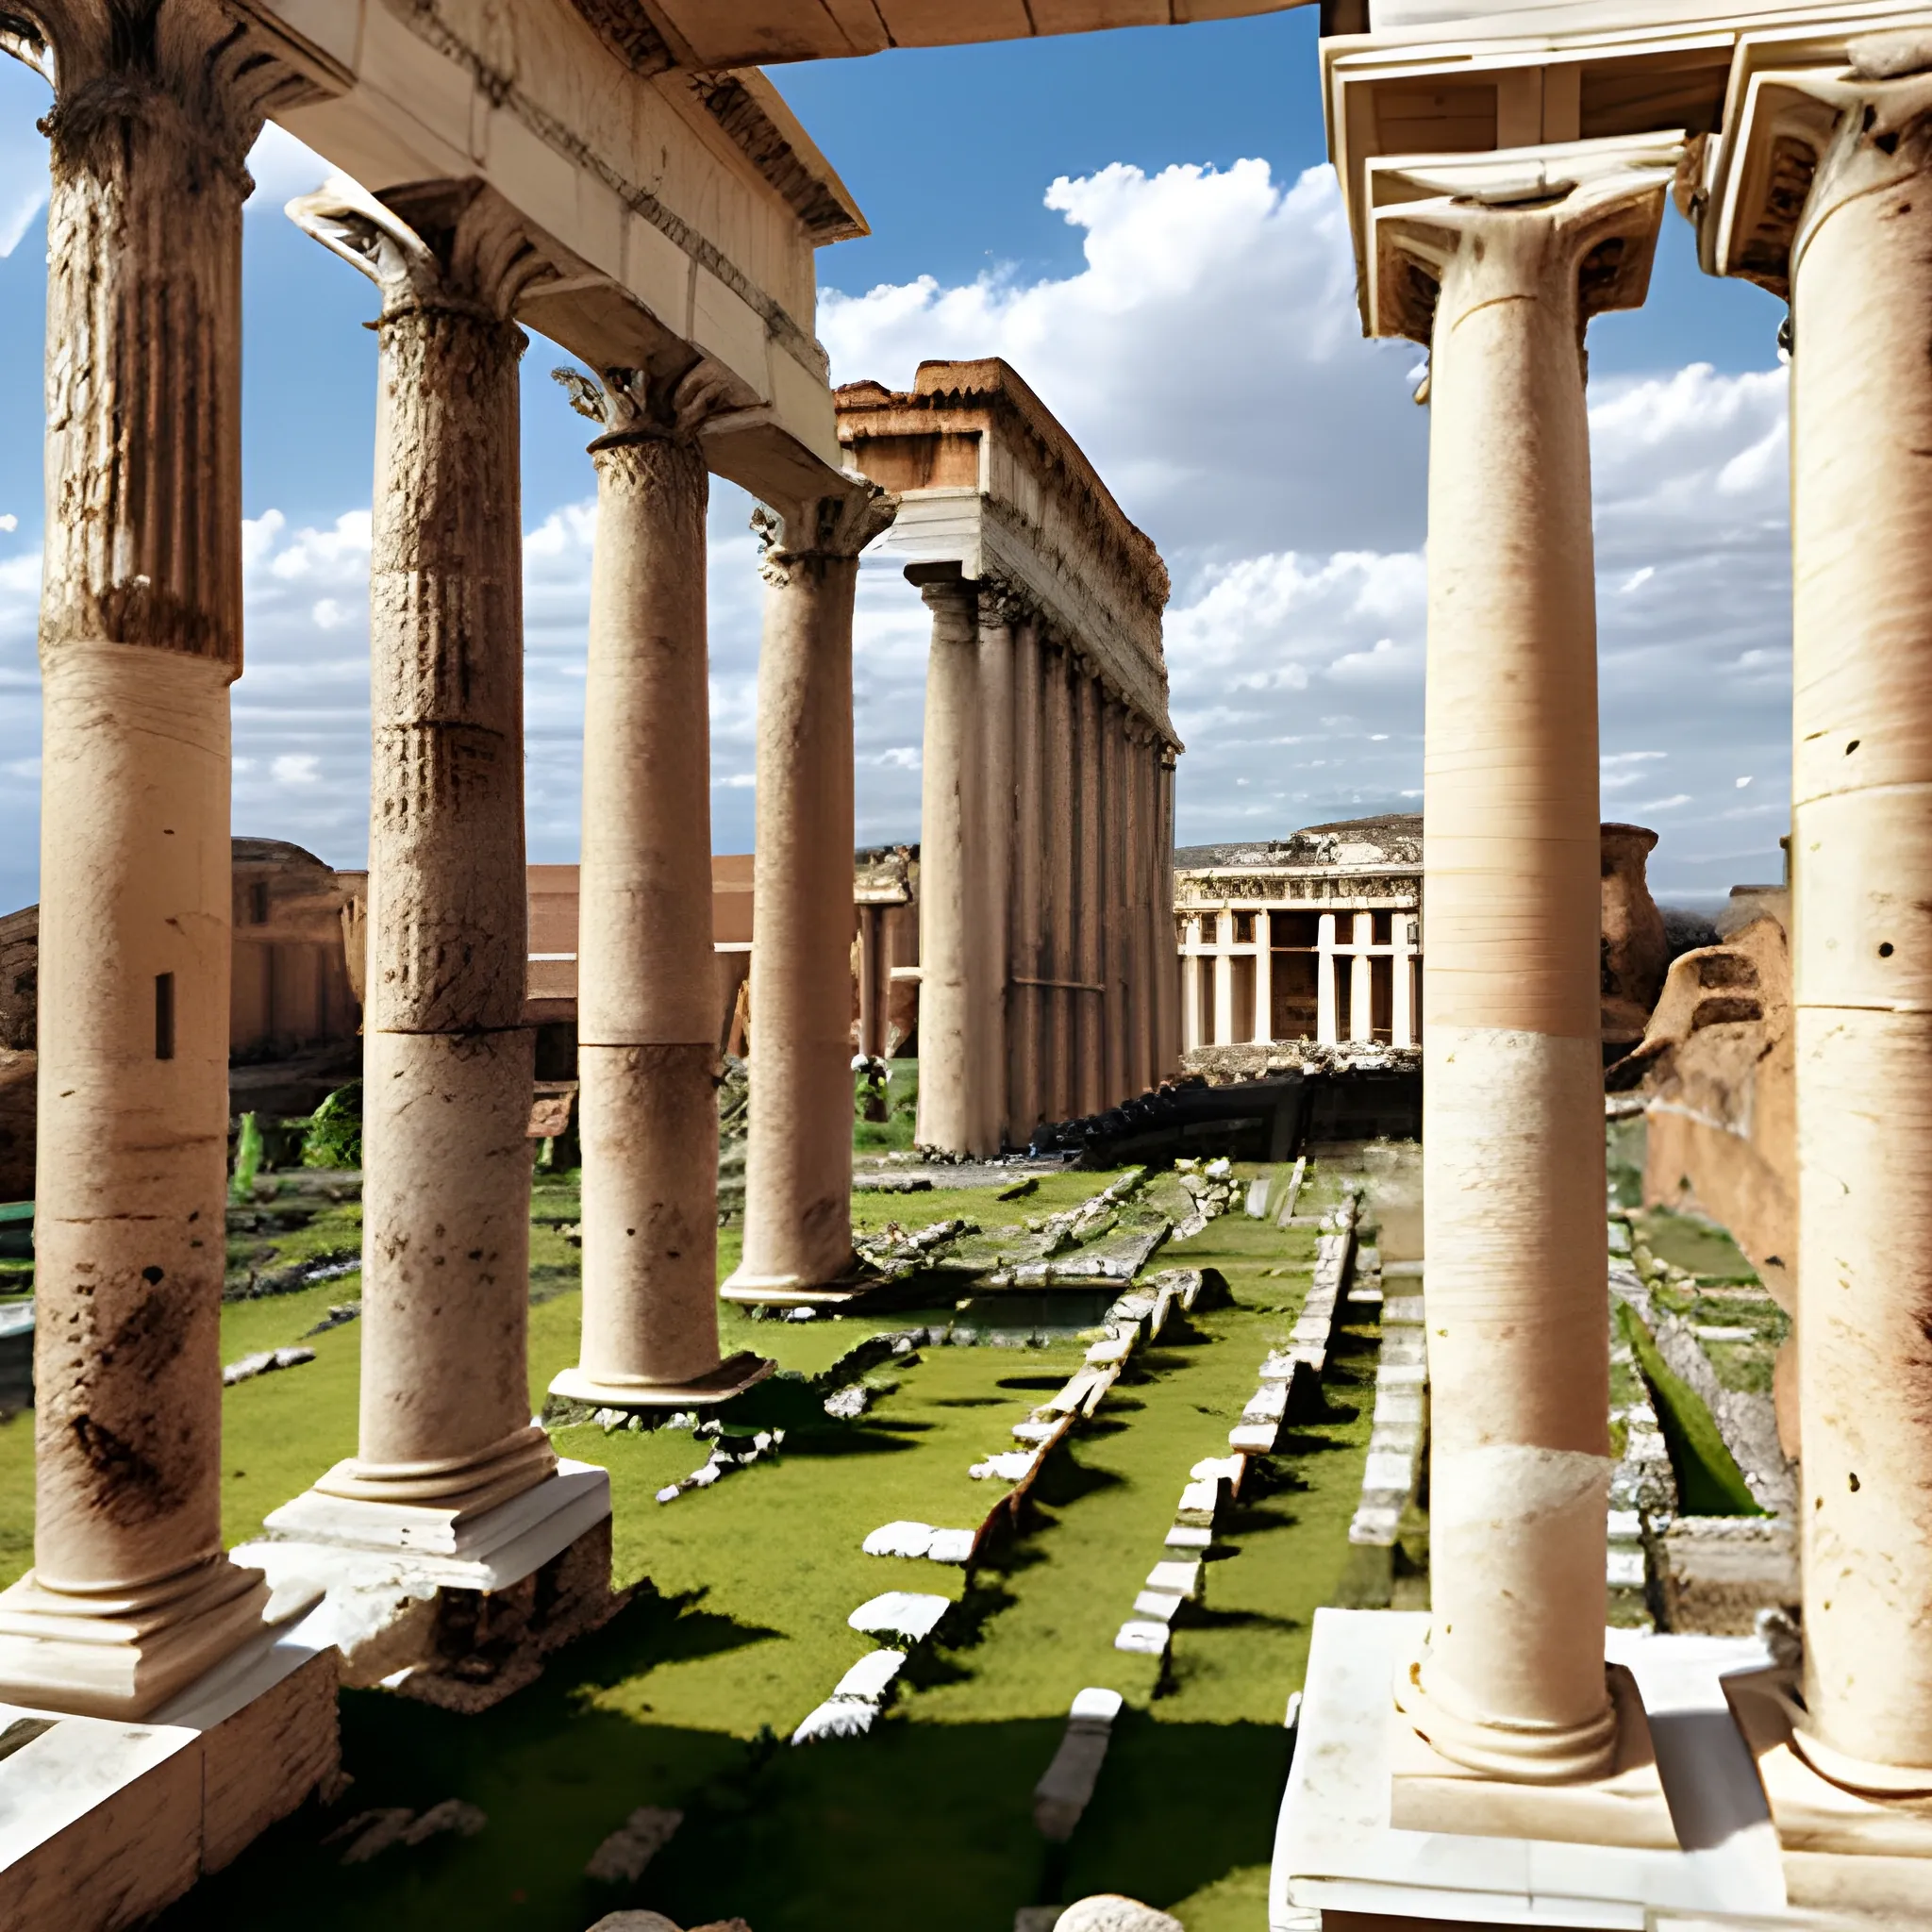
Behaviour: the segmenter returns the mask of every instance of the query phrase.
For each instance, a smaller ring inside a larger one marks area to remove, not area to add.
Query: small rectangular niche
[[[158,974],[155,978],[155,1058],[158,1060],[172,1060],[175,1052],[175,982],[174,973]]]

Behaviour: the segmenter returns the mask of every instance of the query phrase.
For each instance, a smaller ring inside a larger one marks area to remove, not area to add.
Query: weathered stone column
[[[769,543],[762,566],[768,587],[759,666],[755,896],[757,933],[751,970],[750,1108],[743,1258],[724,1291],[741,1301],[809,1294],[844,1274],[852,1258],[850,1213],[853,1101],[850,1035],[854,826],[851,626],[860,550],[891,521],[897,499],[855,478],[850,492],[810,500],[778,516],[761,508],[754,522]]]
[[[1046,872],[1049,908],[1047,975],[1053,982],[1047,1004],[1050,1018],[1047,1072],[1049,1118],[1057,1122],[1072,1117],[1077,1111],[1074,1022],[1080,996],[1071,989],[1076,976],[1076,738],[1072,679],[1074,675],[1071,650],[1058,643],[1047,654],[1044,671],[1045,824],[1049,827]]]
[[[1339,1018],[1337,948],[1337,914],[1324,911],[1318,917],[1316,1041],[1319,1044],[1333,1045],[1339,1043]]]
[[[1409,936],[1411,914],[1397,909],[1391,916],[1391,1044],[1397,1047],[1408,1047],[1414,1044],[1412,992],[1414,953]]]
[[[1456,1762],[1511,1781],[1564,1783],[1608,1768],[1616,1740],[1604,1661],[1608,1379],[1598,981],[1599,859],[1594,597],[1582,331],[1591,312],[1641,299],[1673,152],[1646,168],[1592,144],[1576,161],[1540,160],[1538,199],[1478,171],[1417,169],[1411,181],[1441,197],[1386,212],[1375,229],[1390,311],[1375,318],[1382,332],[1413,332],[1432,344],[1426,787],[1429,1038],[1424,1084],[1424,1180],[1432,1400],[1432,1624],[1425,1652],[1398,1684],[1398,1701],[1429,1743]]]
[[[976,585],[953,576],[922,585],[933,620],[927,664],[922,762],[920,905],[921,935],[920,1029],[916,1139],[920,1144],[964,1156],[996,1152],[987,1144],[979,1063],[987,952],[982,942],[979,886],[982,856],[982,704]]]
[[[1353,952],[1351,962],[1349,1039],[1355,1043],[1370,1043],[1374,1038],[1374,956],[1369,949],[1374,943],[1374,913],[1357,911],[1353,917],[1351,941]]]
[[[476,180],[422,183],[377,199],[341,179],[289,207],[297,225],[375,281],[382,293],[371,592],[372,789],[365,1060],[362,1374],[358,1453],[271,1519],[277,1530],[356,1539],[356,1516],[332,1505],[408,1506],[456,1524],[541,1483],[557,1467],[547,1436],[530,1421],[526,1363],[529,1151],[525,1136],[533,1076],[533,1037],[523,1022],[526,961],[518,366],[525,340],[510,316],[521,291],[546,271],[508,205]]]
[[[1164,745],[1156,745],[1156,836],[1158,854],[1155,884],[1157,1058],[1156,1080],[1170,1078],[1178,1071],[1181,1035],[1179,1006],[1180,979],[1174,961],[1174,752]]]
[[[1045,779],[1042,734],[1044,697],[1038,621],[1023,616],[1013,633],[1013,755],[1015,795],[1012,876],[1009,919],[1013,943],[1008,996],[1007,1083],[1008,1124],[1013,1145],[1024,1148],[1046,1113],[1046,1071],[1041,1061],[1047,1030],[1042,1024],[1047,991],[1039,982],[1051,976],[1046,957],[1046,864],[1043,801]]]
[[[46,525],[40,638],[43,690],[36,1273],[35,1568],[0,1596],[0,1696],[40,1707],[130,1719],[149,1712],[262,1629],[267,1595],[260,1574],[226,1560],[221,1532],[219,1310],[224,1278],[230,953],[229,686],[242,665],[240,273],[246,155],[284,70],[226,63],[236,25],[212,5],[172,8],[170,38],[137,51],[123,44],[110,8],[85,0],[46,0],[29,8],[50,35],[58,98],[49,118]],[[14,20],[15,51],[42,56]]]
[[[1215,949],[1212,964],[1212,1045],[1226,1045],[1235,1042],[1235,1005],[1233,995],[1232,959],[1229,953],[1233,920],[1231,912],[1224,910],[1214,915]]]
[[[590,447],[598,480],[598,515],[591,593],[585,710],[578,957],[578,1066],[582,1150],[582,1336],[580,1363],[553,1379],[552,1393],[609,1407],[681,1406],[728,1399],[772,1368],[749,1351],[720,1361],[716,1307],[717,979],[712,941],[705,521],[709,479],[696,436],[716,387],[702,365],[674,384],[641,370],[609,370],[601,388],[572,371],[559,371],[578,409],[606,427]]]
[[[1255,960],[1254,1041],[1265,1043],[1273,1040],[1272,954],[1271,915],[1266,908],[1259,908],[1254,913]]]
[[[1105,1019],[1103,915],[1103,859],[1100,687],[1089,668],[1081,666],[1074,692],[1076,733],[1076,861],[1077,876],[1075,978],[1079,987],[1074,1005],[1075,1108],[1082,1117],[1103,1109]]]
[[[1102,1007],[1103,1108],[1116,1107],[1125,1095],[1125,976],[1123,960],[1126,918],[1124,813],[1124,708],[1105,688],[1101,692],[1100,734],[1102,758]]]
[[[1932,1794],[1932,1550],[1924,1530],[1932,1482],[1932,1343],[1925,1293],[1932,1268],[1932,557],[1924,537],[1932,498],[1932,369],[1925,343],[1932,301],[1932,83],[1922,29],[1853,42],[1849,79],[1813,84],[1809,105],[1838,108],[1791,244],[1793,520],[1793,882],[1799,1242],[1797,1343],[1802,1427],[1805,1757],[1825,1775],[1872,1793]],[[1749,134],[1769,142],[1782,131],[1774,123]]]
[[[1147,1091],[1153,1082],[1152,1008],[1153,978],[1149,909],[1153,866],[1145,726],[1130,717],[1125,765],[1126,830],[1128,894],[1127,920],[1127,1087],[1135,1097]]]
[[[974,1045],[978,1091],[974,1113],[978,1144],[988,1153],[998,1154],[1007,1138],[1008,981],[1011,974],[1009,912],[1015,830],[1014,739],[1014,627],[1022,609],[1017,600],[1001,586],[982,587],[978,602],[977,659],[978,670],[980,769],[976,799],[978,821],[973,841],[978,907],[974,927],[981,957]]]

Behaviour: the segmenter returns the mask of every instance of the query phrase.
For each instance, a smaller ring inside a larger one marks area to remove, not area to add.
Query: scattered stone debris
[[[316,1359],[315,1351],[303,1347],[284,1347],[253,1354],[223,1368],[222,1376],[223,1386],[232,1386],[265,1374],[293,1367]]]
[[[384,1807],[357,1814],[321,1840],[325,1845],[350,1840],[339,1862],[345,1866],[367,1862],[397,1843],[416,1846],[450,1831],[463,1837],[474,1837],[487,1825],[487,1815],[477,1807],[452,1797],[417,1816],[409,1807]]]
[[[872,1173],[856,1173],[853,1179],[854,1192],[911,1193],[933,1191],[933,1182],[928,1176]]]
[[[708,1488],[724,1475],[750,1465],[782,1445],[786,1432],[781,1428],[746,1432],[728,1429],[715,1419],[695,1424],[694,1434],[700,1438],[715,1438],[709,1461],[686,1477],[655,1492],[658,1504],[668,1504],[689,1491]]]
[[[1108,1894],[1088,1897],[1066,1908],[1056,1923],[1058,1932],[1186,1932],[1182,1923],[1165,1913],[1123,1895]]]
[[[1420,1392],[1427,1384],[1410,1379],[1415,1369],[1426,1375],[1424,1297],[1406,1293],[1386,1296],[1381,1305],[1382,1329],[1376,1395],[1359,1502],[1348,1532],[1351,1544],[1392,1550],[1404,1513],[1417,1492],[1424,1431]],[[1383,1370],[1393,1371],[1385,1382]]]
[[[824,1413],[836,1420],[858,1420],[870,1405],[873,1391],[864,1382],[854,1382],[834,1391],[823,1404]]]
[[[862,1634],[880,1637],[896,1637],[908,1643],[923,1642],[931,1636],[953,1606],[952,1599],[942,1596],[891,1591],[870,1600],[848,1617],[848,1625]]]
[[[941,1529],[920,1523],[901,1520],[891,1523],[866,1536],[861,1546],[866,1555],[924,1558],[945,1563],[963,1564],[970,1562],[977,1541],[977,1532],[970,1529]]]
[[[831,1695],[801,1723],[791,1740],[794,1746],[828,1739],[865,1735],[890,1698],[907,1658],[903,1652],[882,1648],[867,1654],[844,1674]]]
[[[304,1340],[308,1339],[358,1319],[362,1311],[360,1302],[329,1306],[324,1319],[305,1333]]]
[[[605,1883],[634,1883],[641,1878],[651,1861],[681,1826],[685,1816],[682,1810],[646,1807],[632,1811],[624,1824],[601,1842],[585,1867],[586,1876]]]

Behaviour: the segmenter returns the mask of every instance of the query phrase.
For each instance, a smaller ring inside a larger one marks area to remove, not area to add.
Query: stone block
[[[1238,1454],[1231,1453],[1225,1456],[1203,1457],[1193,1465],[1190,1472],[1191,1481],[1217,1481],[1226,1483],[1230,1495],[1238,1494],[1246,1468],[1246,1458]]]
[[[1362,1486],[1364,1491],[1388,1491],[1406,1495],[1414,1490],[1417,1473],[1413,1456],[1400,1452],[1372,1449],[1367,1456]]]
[[[1333,1322],[1324,1316],[1305,1314],[1296,1320],[1291,1331],[1291,1344],[1310,1344],[1324,1348],[1332,1333]]]
[[[1378,1367],[1422,1367],[1426,1365],[1426,1349],[1425,1335],[1420,1326],[1385,1330],[1381,1340],[1378,1357]]]
[[[209,1874],[225,1868],[256,1838],[336,1775],[341,1758],[338,1715],[338,1656],[333,1650],[320,1653],[206,1733],[203,1740],[202,1871]]]
[[[969,1475],[975,1480],[1002,1480],[1009,1482],[1019,1482],[1032,1476],[1039,1460],[1039,1451],[997,1452],[983,1461],[970,1465]]]
[[[844,1698],[875,1704],[884,1702],[906,1661],[905,1653],[891,1649],[879,1649],[867,1654],[841,1677],[833,1693],[835,1698]]]
[[[585,1867],[586,1875],[600,1882],[636,1884],[653,1859],[684,1823],[682,1810],[648,1807],[633,1809],[623,1825],[601,1842]]]
[[[972,1559],[978,1533],[970,1529],[946,1528],[934,1530],[926,1554],[929,1559],[937,1562],[964,1565]]]
[[[848,1626],[865,1635],[897,1637],[913,1644],[929,1637],[953,1606],[951,1599],[940,1595],[890,1591],[868,1601],[848,1616]]]
[[[1179,1596],[1153,1590],[1143,1590],[1136,1595],[1133,1607],[1137,1617],[1164,1624],[1171,1624],[1182,1601]]]
[[[1198,1481],[1189,1483],[1184,1489],[1176,1509],[1175,1519],[1176,1524],[1211,1527],[1219,1511],[1221,1501],[1221,1487],[1218,1481]]]
[[[1245,1455],[1268,1455],[1273,1453],[1278,1439],[1280,1426],[1278,1423],[1243,1423],[1229,1432],[1228,1441],[1231,1450]]]
[[[1121,1894],[1093,1895],[1065,1909],[1057,1923],[1057,1932],[1185,1932],[1182,1923],[1164,1913]]]
[[[1101,1368],[1118,1365],[1125,1360],[1131,1352],[1138,1337],[1138,1324],[1131,1332],[1092,1344],[1087,1351],[1085,1360],[1091,1367]]]
[[[1422,1383],[1381,1383],[1379,1379],[1372,1420],[1374,1427],[1422,1427],[1425,1418],[1425,1398]]]
[[[1405,1455],[1412,1458],[1420,1457],[1424,1432],[1420,1422],[1389,1424],[1374,1419],[1368,1447],[1371,1456],[1382,1451]]]
[[[1262,1385],[1245,1405],[1241,1419],[1245,1424],[1274,1423],[1279,1424],[1286,1416],[1289,1387],[1284,1383],[1270,1383]]]
[[[1211,1547],[1213,1538],[1211,1529],[1176,1524],[1167,1530],[1164,1540],[1165,1546],[1172,1549],[1190,1550],[1204,1550]]]
[[[928,1554],[935,1533],[931,1525],[908,1520],[895,1520],[869,1533],[863,1541],[862,1549],[865,1554],[883,1557],[924,1557]]]
[[[1385,1294],[1382,1304],[1381,1323],[1385,1330],[1392,1326],[1421,1326],[1425,1320],[1424,1297],[1418,1294]]]
[[[1290,1382],[1292,1378],[1295,1367],[1295,1359],[1291,1355],[1284,1352],[1270,1353],[1261,1366],[1258,1378],[1264,1382]]]
[[[1153,1565],[1146,1580],[1146,1589],[1187,1598],[1197,1598],[1200,1594],[1204,1567],[1200,1561],[1163,1560]]]
[[[878,1713],[875,1706],[858,1701],[833,1698],[814,1708],[794,1731],[791,1741],[794,1746],[834,1739],[862,1736],[869,1732]]]
[[[1166,1623],[1141,1619],[1125,1622],[1117,1633],[1113,1647],[1123,1652],[1158,1657],[1164,1656],[1169,1648],[1170,1632]]]
[[[1057,1755],[1035,1787],[1033,1815],[1038,1830],[1052,1842],[1066,1842],[1091,1798],[1108,1747],[1111,1723],[1122,1702],[1117,1692],[1089,1690],[1078,1694]],[[1106,1708],[1101,1700],[1111,1699],[1111,1708]]]
[[[1670,1631],[1737,1636],[1752,1632],[1760,1608],[1793,1608],[1800,1599],[1798,1554],[1793,1525],[1781,1518],[1677,1518],[1653,1545],[1657,1566],[1662,1624]]]
[[[1399,1504],[1372,1503],[1366,1499],[1357,1510],[1350,1525],[1349,1541],[1352,1544],[1382,1548],[1392,1547],[1395,1542],[1402,1510]]]
[[[1379,1407],[1379,1391],[1386,1388],[1410,1388],[1420,1391],[1427,1384],[1427,1371],[1425,1361],[1397,1362],[1383,1359],[1378,1364],[1376,1377]]]

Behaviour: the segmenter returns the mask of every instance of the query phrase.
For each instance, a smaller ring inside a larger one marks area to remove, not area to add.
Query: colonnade
[[[1104,680],[1095,662],[1005,585],[963,579],[955,565],[908,567],[934,615],[927,677],[922,795],[919,1142],[980,1157],[1025,1144],[1038,1124],[1099,1112],[1156,1085],[1176,1063],[1180,1014],[1172,940],[1173,748],[1164,734]]]
[[[168,38],[139,57],[80,24],[58,42],[50,241],[47,565],[42,611],[44,720],[35,1569],[0,1596],[0,1697],[71,1711],[142,1716],[263,1629],[263,1578],[223,1554],[219,1505],[230,905],[228,686],[241,668],[240,249],[246,154],[285,75],[272,62],[242,60],[224,9],[179,5]],[[532,1036],[526,1025],[518,300],[553,272],[510,205],[475,179],[369,194],[341,180],[290,207],[304,229],[375,280],[382,295],[371,597],[372,775],[360,1415],[357,1450],[271,1520],[283,1535],[338,1547],[464,1551],[504,1504],[540,1521],[558,1459],[531,1413],[526,1361]],[[584,1341],[567,1392],[633,1406],[721,1399],[770,1369],[751,1355],[720,1362],[715,1305],[716,1164],[701,425],[717,398],[694,350],[669,371],[614,370],[578,394],[603,430],[591,447],[600,502],[590,654],[583,889]],[[856,478],[788,511],[772,557],[760,691],[758,947],[747,1265],[828,1277],[849,1255],[850,627],[857,550],[891,514],[891,500]]]
[[[1181,936],[1183,1044],[1185,1049],[1306,1037],[1331,1047],[1342,1041],[1341,965],[1348,963],[1347,1041],[1357,1045],[1376,1041],[1377,981],[1387,991],[1388,1044],[1405,1049],[1416,1045],[1419,1033],[1418,974],[1421,959],[1416,916],[1405,908],[1317,912],[1314,960],[1315,1013],[1312,1036],[1277,1035],[1274,975],[1278,944],[1273,922],[1277,911],[1306,919],[1307,909],[1259,907],[1247,913],[1251,936],[1241,937],[1240,914],[1230,908],[1186,915]],[[1379,941],[1375,936],[1377,916],[1389,921],[1390,939]],[[1238,985],[1239,962],[1249,968]]]

